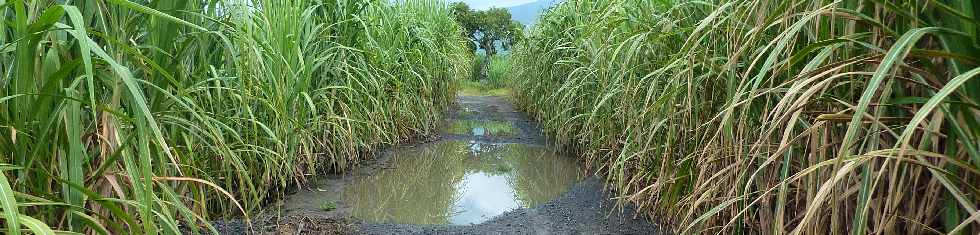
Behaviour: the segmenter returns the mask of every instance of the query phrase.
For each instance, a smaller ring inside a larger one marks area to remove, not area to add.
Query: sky
[[[473,9],[480,10],[484,10],[493,7],[499,7],[503,8],[521,5],[538,1],[536,0],[446,0],[449,2],[464,2],[468,5]]]

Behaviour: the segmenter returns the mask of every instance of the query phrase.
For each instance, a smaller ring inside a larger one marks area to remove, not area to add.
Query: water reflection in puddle
[[[482,152],[483,143],[475,141],[470,141],[469,143],[470,152],[474,155],[479,155],[480,152]]]
[[[484,120],[458,120],[450,123],[446,129],[446,133],[458,135],[489,136],[513,136],[518,134],[518,130],[510,121]]]
[[[476,127],[472,129],[472,134],[475,136],[482,136],[484,135],[486,130],[485,129],[484,127]]]
[[[572,159],[557,156],[548,148],[516,144],[489,144],[470,141],[448,141],[392,153],[390,167],[373,175],[359,180],[345,189],[344,196],[353,206],[353,216],[367,221],[412,224],[466,224],[479,223],[510,210],[522,207],[531,207],[548,201],[565,192],[572,183],[579,181],[583,177],[581,169]]]

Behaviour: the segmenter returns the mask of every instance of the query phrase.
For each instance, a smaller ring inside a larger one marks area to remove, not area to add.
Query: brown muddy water
[[[551,200],[565,192],[572,184],[583,179],[583,171],[572,159],[557,156],[551,148],[521,144],[494,144],[477,141],[445,141],[414,148],[404,149],[391,153],[389,167],[370,176],[356,180],[345,190],[343,196],[351,204],[353,217],[371,222],[409,224],[453,224],[457,225],[476,224],[517,208],[529,208]],[[485,128],[474,128],[474,135],[482,135]]]
[[[450,111],[441,131],[432,138],[393,146],[369,157],[345,173],[309,177],[311,181],[253,217],[254,227],[250,228],[239,219],[215,222],[221,234],[545,234],[663,234],[660,228],[637,215],[633,205],[617,203],[598,177],[591,175],[578,164],[576,158],[557,154],[534,122],[518,112],[502,97],[460,96],[457,105]]]

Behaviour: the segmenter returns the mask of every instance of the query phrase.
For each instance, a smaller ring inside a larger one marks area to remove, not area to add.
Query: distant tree
[[[484,50],[487,58],[481,68],[481,74],[485,74],[485,69],[490,60],[493,55],[497,54],[497,49],[498,43],[503,49],[508,50],[523,37],[523,30],[524,26],[519,22],[511,19],[511,15],[509,11],[503,8],[492,8],[485,10],[479,11],[471,9],[468,5],[462,2],[455,2],[450,4],[450,8],[456,19],[463,28],[465,36],[471,41],[470,48],[475,51],[478,48]]]
[[[453,15],[456,20],[460,25],[463,29],[464,36],[471,40],[471,42],[469,45],[471,50],[476,50],[476,44],[472,43],[472,42],[476,42],[474,38],[478,31],[478,17],[474,11],[466,4],[462,2],[455,2],[450,4],[450,8]]]

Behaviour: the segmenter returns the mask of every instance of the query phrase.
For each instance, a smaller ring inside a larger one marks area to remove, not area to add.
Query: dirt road
[[[314,188],[300,190],[273,205],[253,221],[255,232],[263,234],[665,234],[654,224],[642,218],[635,218],[633,207],[629,205],[617,205],[609,192],[605,191],[601,179],[587,174],[554,199],[531,207],[514,209],[477,224],[457,225],[424,225],[369,222],[352,217],[354,206],[350,198],[343,197],[346,188],[359,179],[372,176],[391,167],[390,152],[406,148],[410,149],[447,141],[467,141],[496,144],[548,145],[547,141],[536,124],[517,111],[503,97],[483,96],[463,96],[458,98],[456,106],[450,112],[447,124],[458,123],[508,123],[498,128],[479,128],[469,132],[469,127],[446,128],[440,135],[427,141],[396,147],[379,154],[377,158],[364,162],[347,174],[322,176]],[[221,234],[243,234],[249,231],[240,220],[216,222]],[[325,211],[321,206],[324,201],[334,202],[335,209]],[[499,135],[492,132],[508,132],[508,135]]]

